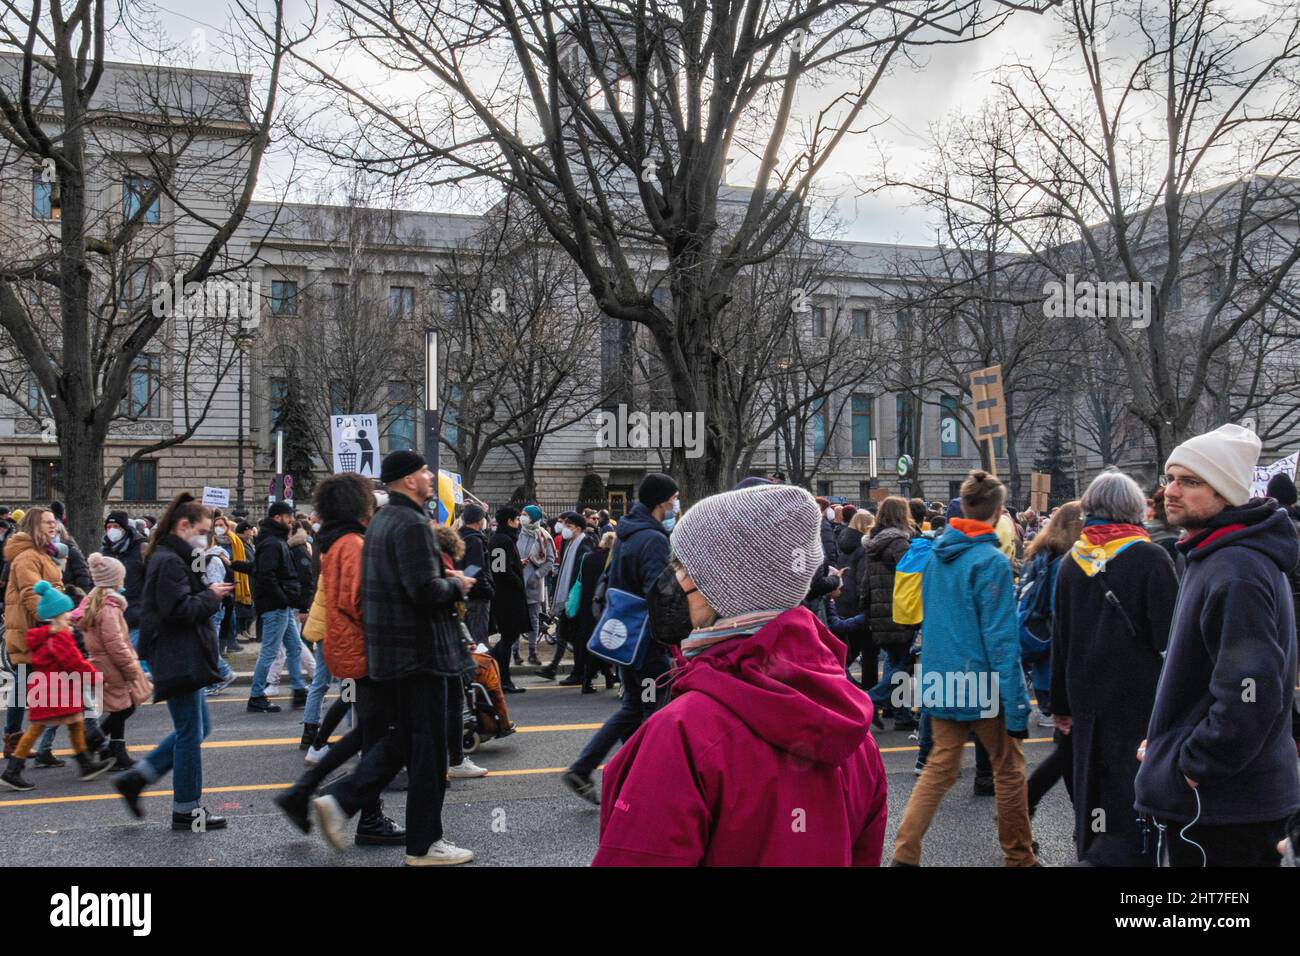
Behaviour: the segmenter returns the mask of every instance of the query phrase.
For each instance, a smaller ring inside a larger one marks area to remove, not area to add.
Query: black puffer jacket
[[[161,541],[147,560],[142,599],[141,631],[138,647],[140,657],[149,663],[154,684],[154,700],[159,702],[189,693],[220,681],[217,634],[211,620],[222,602],[215,593],[204,585],[200,574],[193,570],[192,546],[172,534]]]
[[[911,537],[905,532],[894,528],[882,528],[874,532],[863,547],[865,552],[861,565],[861,575],[858,581],[860,608],[868,617],[875,646],[891,646],[911,643],[914,630],[913,626],[894,623],[892,609],[895,568],[910,546]]]
[[[843,579],[841,595],[836,606],[856,612],[860,606],[859,583],[862,573],[862,564],[865,552],[863,546],[863,532],[850,527],[841,532],[837,542],[840,560],[839,566],[849,570]]]

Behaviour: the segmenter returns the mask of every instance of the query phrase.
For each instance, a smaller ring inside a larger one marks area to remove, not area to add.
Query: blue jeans
[[[305,689],[305,683],[301,671],[301,643],[298,634],[296,612],[292,607],[260,614],[263,629],[262,641],[254,672],[250,697],[260,697],[265,695],[268,674],[283,641],[291,685],[294,690]]]
[[[1031,677],[1035,695],[1040,711],[1045,715],[1050,716],[1051,658],[1049,654],[1043,660],[1030,664]]]
[[[130,642],[133,650],[138,650],[138,641],[140,633],[140,629],[137,627],[130,628],[128,633]],[[140,659],[140,664],[141,668],[144,673],[150,673],[150,669],[146,661]]]
[[[136,767],[151,784],[169,771],[173,771],[173,812],[187,813],[199,806],[202,789],[201,743],[209,734],[211,727],[205,695],[201,689],[165,701],[175,729]]]
[[[332,677],[323,659],[321,642],[317,642],[312,649],[316,662],[315,674],[306,701],[303,718],[305,724],[319,724],[323,699],[332,681]]]
[[[667,702],[669,688],[658,687],[658,679],[672,667],[672,659],[665,653],[657,653],[652,650],[653,655],[638,669],[619,667],[622,688],[620,708],[596,732],[569,769],[585,778],[589,778],[616,743],[630,738],[646,719]],[[647,694],[646,680],[656,681],[650,700],[643,699]]]

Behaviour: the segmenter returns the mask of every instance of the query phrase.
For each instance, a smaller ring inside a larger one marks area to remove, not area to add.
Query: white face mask
[[[834,509],[830,507],[826,508],[824,513],[825,517],[829,520],[834,520]]]
[[[106,532],[106,536],[110,542],[115,543],[119,542],[122,538],[125,532],[120,528],[111,528]]]
[[[187,540],[194,549],[205,549],[207,546],[207,537],[204,535],[194,535]]]
[[[561,530],[561,534],[562,538],[566,540],[570,540],[573,536],[573,529],[568,526],[564,526]]]
[[[320,523],[313,523],[311,526],[314,534],[320,532],[321,525]]]

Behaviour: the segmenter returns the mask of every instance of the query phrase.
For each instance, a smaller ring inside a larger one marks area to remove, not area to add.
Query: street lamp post
[[[437,485],[440,453],[438,379],[438,331],[427,329],[425,337],[425,410],[424,418],[425,432],[425,458],[435,478],[435,499],[437,496]]]
[[[244,373],[245,357],[251,349],[254,341],[254,333],[250,330],[242,329],[235,335],[235,343],[239,353],[238,392],[238,429],[236,509],[242,513],[245,508],[245,475],[244,452],[245,435],[244,418]]]

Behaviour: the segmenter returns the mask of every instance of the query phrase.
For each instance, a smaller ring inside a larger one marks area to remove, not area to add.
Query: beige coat
[[[15,665],[31,663],[26,640],[27,631],[39,624],[36,616],[39,600],[33,588],[39,580],[45,580],[58,589],[63,590],[62,574],[55,560],[49,553],[38,550],[30,535],[22,531],[11,536],[4,546],[4,556],[9,565],[8,582],[5,594],[5,643],[10,662]]]

